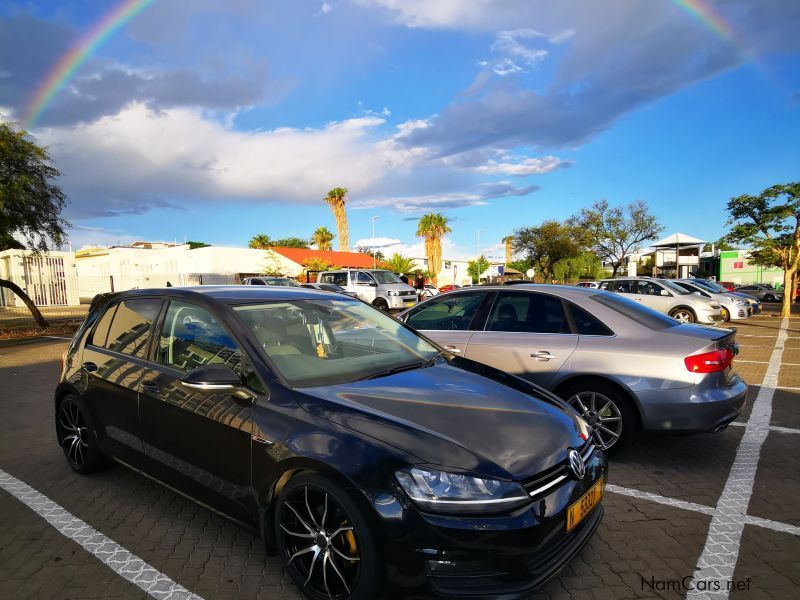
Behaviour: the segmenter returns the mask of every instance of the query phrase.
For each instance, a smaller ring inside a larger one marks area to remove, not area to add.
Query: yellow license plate
[[[602,497],[605,483],[604,477],[601,477],[582,497],[568,508],[566,530],[570,531],[582,521],[600,501]]]
[[[405,301],[405,305],[408,306],[414,305],[416,303],[413,301]]]

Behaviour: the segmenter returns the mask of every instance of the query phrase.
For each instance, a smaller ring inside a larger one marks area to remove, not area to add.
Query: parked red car
[[[446,285],[439,287],[439,292],[448,292],[457,289],[459,289],[461,286],[453,284],[449,284],[451,285]]]
[[[722,286],[729,292],[733,292],[735,291],[735,287],[733,282],[721,281],[720,281],[716,283]]]

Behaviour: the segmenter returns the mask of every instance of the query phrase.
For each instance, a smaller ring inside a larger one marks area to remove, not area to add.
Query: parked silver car
[[[683,279],[679,280],[672,280],[670,283],[681,287],[690,293],[694,293],[708,300],[712,300],[720,305],[723,321],[727,322],[731,320],[743,320],[752,316],[753,310],[749,303],[745,300],[734,296],[727,292],[723,293],[713,291],[691,279]]]
[[[745,294],[763,302],[782,302],[783,298],[783,293],[772,288],[756,284],[751,285],[737,286],[734,292]]]
[[[721,430],[737,417],[745,401],[747,386],[734,371],[731,363],[738,350],[734,330],[682,324],[623,296],[588,288],[528,284],[510,287],[484,286],[453,291],[431,299],[401,314],[400,318],[449,351],[531,381],[559,395],[580,412],[592,428],[596,442],[605,449],[616,450],[630,443],[637,431],[700,431]]]
[[[285,287],[300,287],[300,284],[293,279],[287,277],[269,276],[260,276],[256,277],[251,277],[245,278],[242,282],[243,285],[259,285]]]
[[[701,278],[693,278],[695,279],[688,280],[710,291],[717,293],[726,294],[735,298],[744,300],[751,309],[753,315],[759,315],[762,311],[762,303],[757,299],[742,293],[734,291],[732,292],[715,281]]]
[[[721,322],[723,318],[719,303],[699,297],[674,284],[669,280],[647,277],[626,277],[622,278],[601,280],[600,289],[621,294],[645,306],[667,315],[682,323],[692,323],[715,324]]]
[[[418,300],[417,291],[409,285],[404,283],[397,275],[388,270],[376,269],[367,270],[355,269],[341,269],[319,272],[317,279],[318,283],[333,284],[340,286],[348,292],[354,292],[358,298],[372,305],[381,310],[391,310],[404,309],[416,304]]]

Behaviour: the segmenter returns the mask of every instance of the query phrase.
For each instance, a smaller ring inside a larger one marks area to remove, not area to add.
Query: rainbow
[[[26,128],[32,128],[55,97],[93,53],[121,27],[152,4],[156,0],[124,0],[107,13],[84,34],[55,64],[42,81],[23,112],[23,123]]]
[[[702,0],[672,0],[673,3],[698,20],[719,36],[733,43],[736,43],[736,36],[734,31],[728,23],[718,14],[714,13],[710,7]]]

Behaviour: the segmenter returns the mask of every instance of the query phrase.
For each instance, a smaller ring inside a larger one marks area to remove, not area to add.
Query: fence
[[[233,274],[193,274],[145,272],[133,275],[69,275],[64,273],[63,262],[49,257],[38,258],[33,261],[27,261],[24,278],[13,280],[30,298],[50,325],[77,323],[85,317],[92,299],[99,294],[137,289],[209,285],[228,285],[241,283],[240,276]],[[0,288],[0,331],[22,329],[33,326],[35,322],[25,303],[8,288]]]

